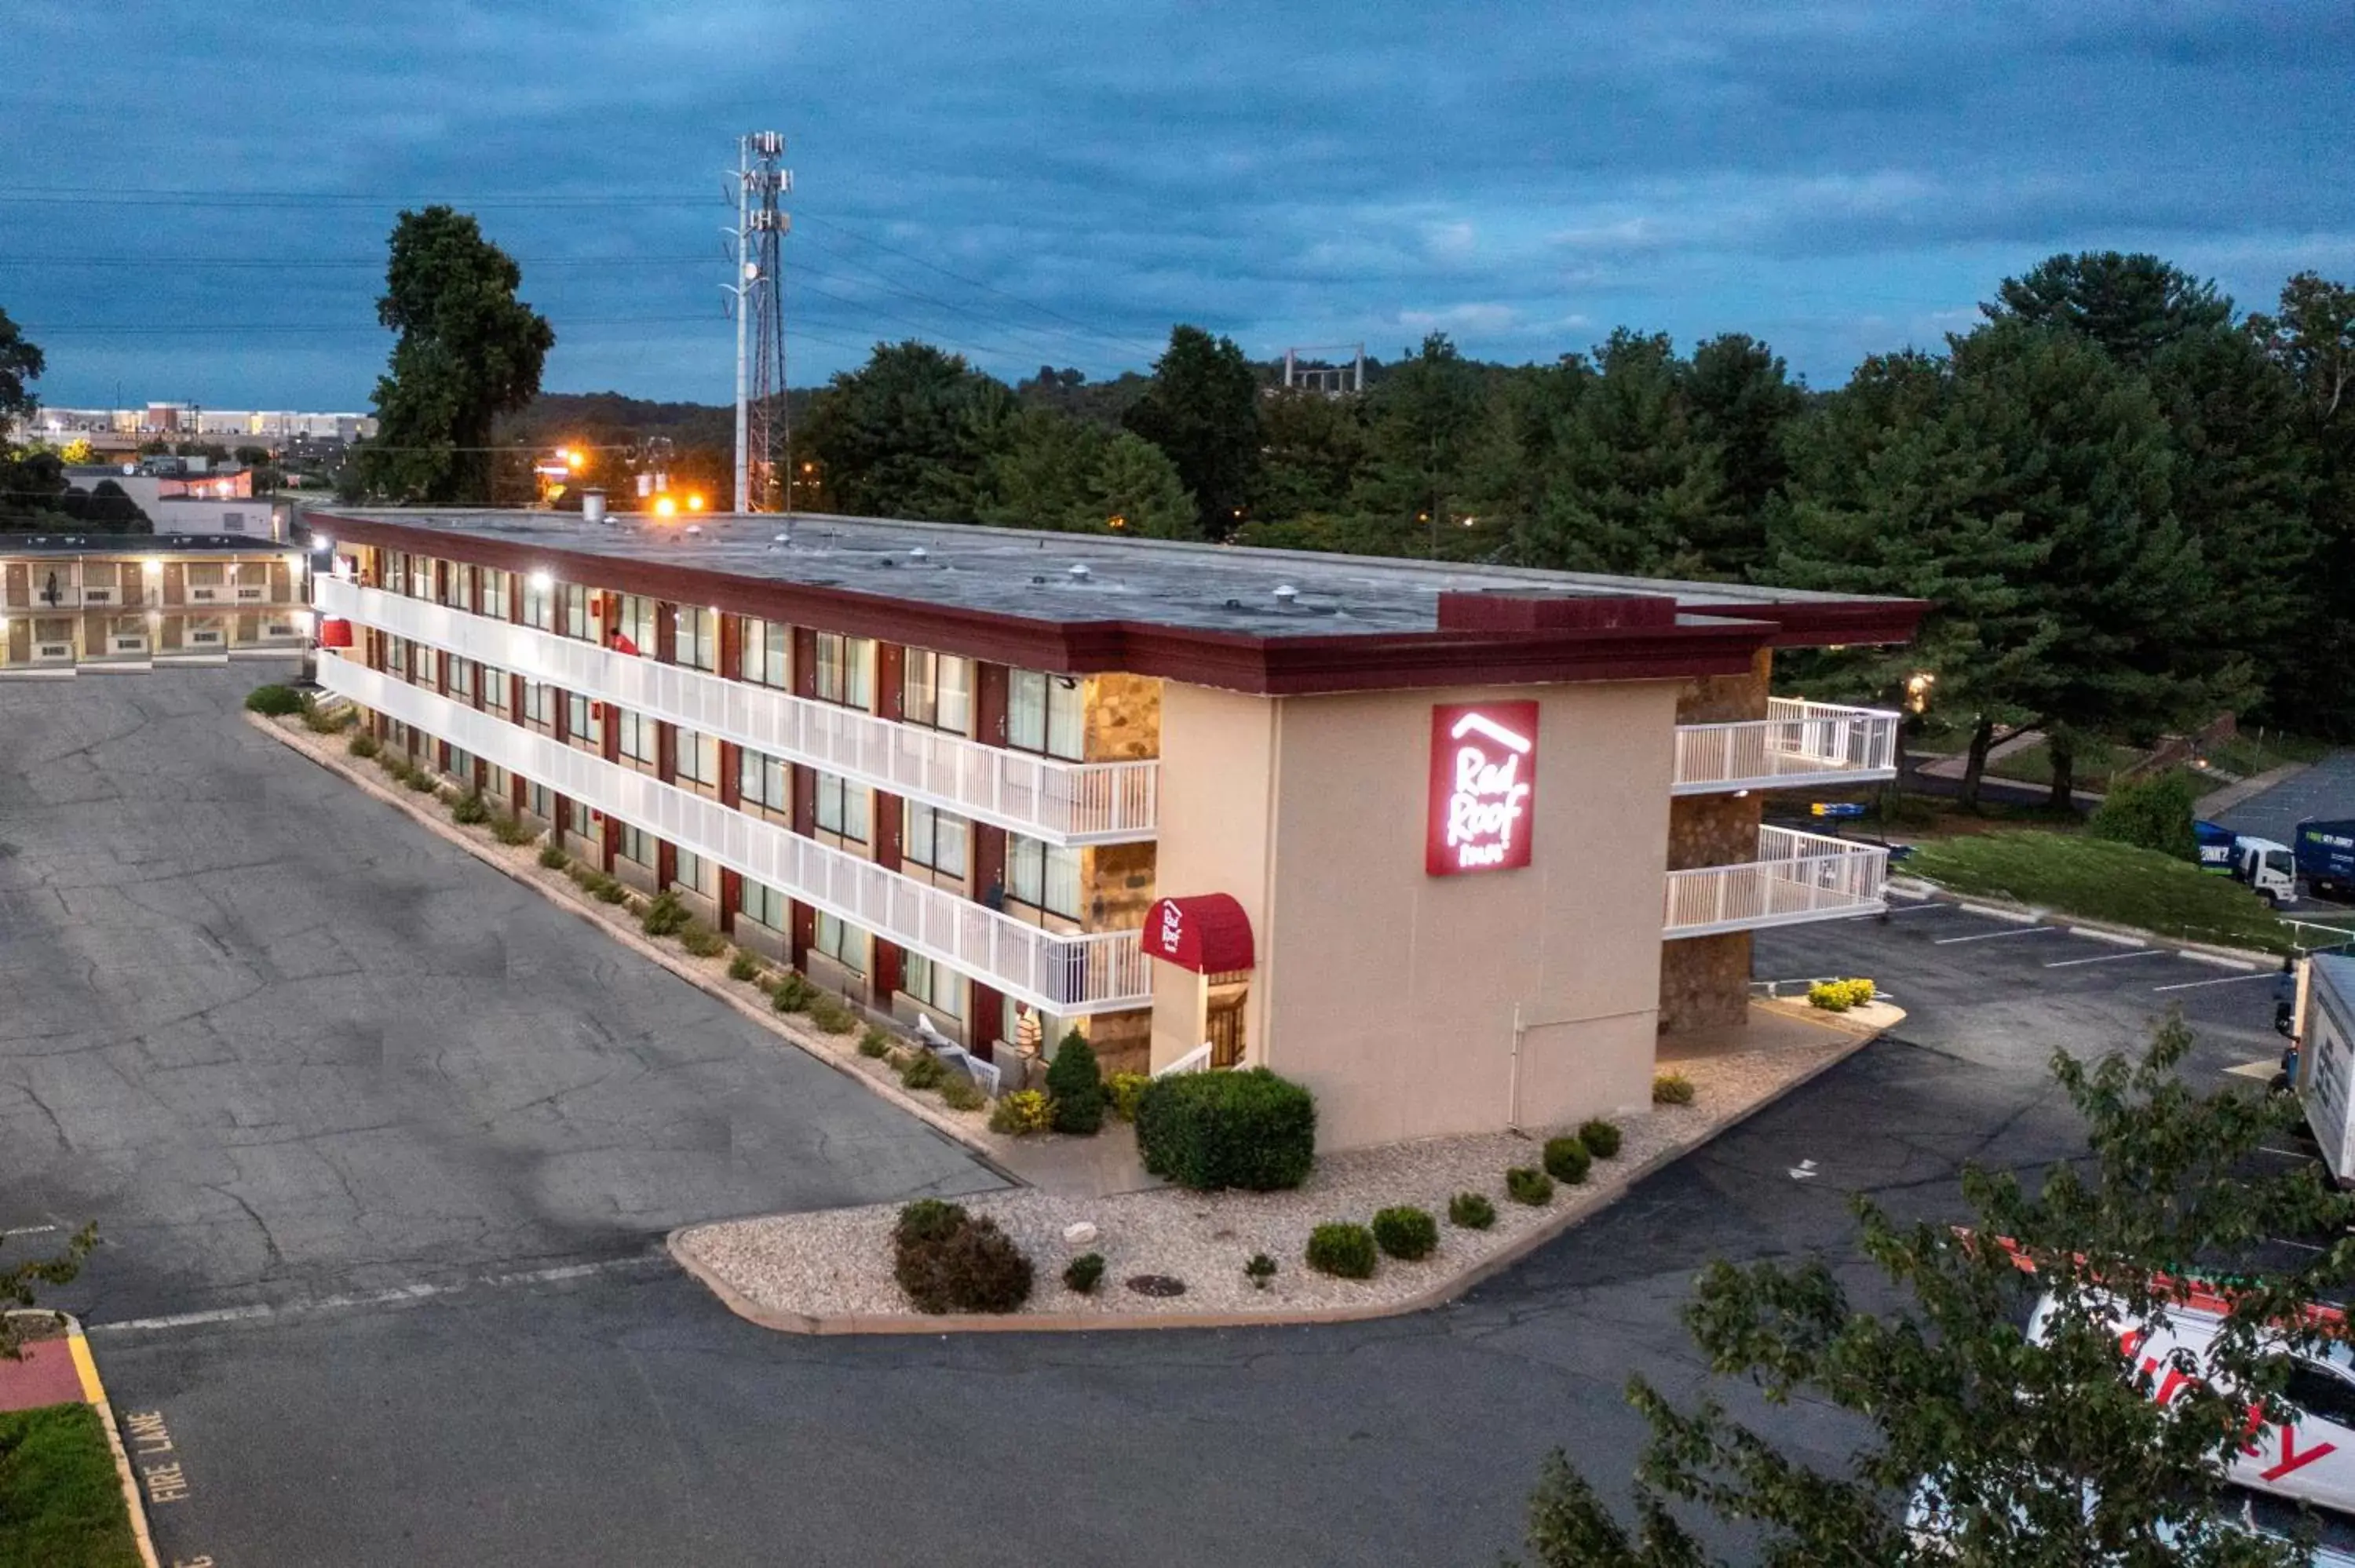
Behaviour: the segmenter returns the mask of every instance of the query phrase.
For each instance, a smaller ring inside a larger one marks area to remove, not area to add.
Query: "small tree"
[[[82,1259],[97,1243],[95,1225],[85,1225],[69,1238],[63,1251],[50,1257],[27,1259],[10,1265],[0,1265],[0,1298],[16,1310],[35,1308],[37,1285],[63,1286],[77,1277]],[[0,1359],[20,1360],[25,1340],[38,1337],[40,1326],[37,1314],[19,1315],[13,1311],[0,1311]]]
[[[1060,1132],[1092,1135],[1100,1129],[1104,1112],[1105,1095],[1098,1060],[1082,1034],[1074,1028],[1061,1041],[1047,1073],[1046,1085],[1054,1107],[1054,1128]]]
[[[2189,776],[2178,768],[2162,774],[2115,783],[2086,823],[2090,835],[2154,850],[2179,859],[2196,861],[2199,853],[2192,823],[2197,797]]]
[[[2285,1568],[2309,1561],[2303,1546],[2252,1537],[2226,1522],[2225,1468],[2254,1426],[2292,1418],[2281,1397],[2292,1349],[2311,1349],[2324,1335],[2307,1310],[2355,1273],[2355,1245],[2342,1239],[2288,1273],[2257,1274],[2258,1253],[2274,1235],[2344,1234],[2355,1201],[2327,1187],[2311,1167],[2271,1174],[2248,1163],[2296,1117],[2296,1102],[2235,1088],[2202,1095],[2177,1075],[2192,1037],[2174,1017],[2137,1061],[2113,1055],[2089,1065],[2056,1052],[2052,1074],[2089,1128],[2090,1160],[2054,1167],[2032,1192],[2014,1173],[1966,1166],[1961,1181],[1971,1228],[1899,1223],[1866,1197],[1855,1200],[1862,1252],[1904,1299],[1885,1312],[1866,1309],[1826,1261],[1710,1266],[1683,1317],[1716,1374],[1746,1376],[1774,1404],[1804,1397],[1853,1413],[1875,1430],[1844,1474],[1810,1470],[1710,1401],[1681,1412],[1639,1376],[1627,1392],[1652,1428],[1637,1466],[1634,1534],[1557,1454],[1533,1498],[1529,1548],[1545,1568],[1702,1568],[1704,1552],[1670,1510],[1671,1498],[1749,1526],[1764,1539],[1750,1561],[1779,1565],[1872,1563],[1908,1568],[2075,1568],[2083,1565]],[[2175,1379],[2192,1365],[2137,1368],[2120,1344],[2118,1317],[2162,1325],[2193,1264],[2238,1280],[2208,1355],[2210,1381]],[[1916,1539],[1902,1506],[1918,1484],[1935,1499],[1944,1539]],[[2030,1342],[2017,1326],[2038,1292],[2051,1298],[2043,1343]],[[1995,1238],[2010,1238],[2032,1275]],[[2154,1378],[2174,1384],[2161,1404]]]

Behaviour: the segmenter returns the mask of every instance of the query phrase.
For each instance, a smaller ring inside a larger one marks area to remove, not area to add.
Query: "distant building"
[[[79,439],[101,451],[128,451],[154,440],[217,442],[224,446],[258,445],[276,450],[300,441],[327,440],[346,444],[376,435],[377,418],[365,413],[209,408],[191,403],[160,402],[123,408],[70,408],[45,407],[13,425],[12,439],[21,441],[37,440],[59,445]]]
[[[253,538],[198,536],[158,538],[115,535],[0,535],[0,677],[72,674],[85,668],[145,669],[158,663],[220,663],[233,656],[301,653],[310,635],[304,556]]]

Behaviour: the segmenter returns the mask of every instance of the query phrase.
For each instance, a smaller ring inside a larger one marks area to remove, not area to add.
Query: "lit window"
[[[818,633],[815,638],[815,694],[821,700],[863,710],[870,704],[870,671],[873,650],[872,640],[847,637],[834,633]]]
[[[749,618],[743,620],[742,678],[748,682],[785,690],[790,684],[789,665],[790,627],[784,623]]]

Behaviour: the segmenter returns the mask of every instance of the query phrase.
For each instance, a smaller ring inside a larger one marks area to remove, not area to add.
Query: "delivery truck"
[[[2229,874],[2272,904],[2294,903],[2297,897],[2296,856],[2290,847],[2278,842],[2249,835],[2234,837],[2230,849]]]
[[[2299,966],[2292,1030],[2292,1081],[2327,1169],[2341,1186],[2355,1185],[2355,956],[2325,953],[2307,958]]]
[[[2355,901],[2355,819],[2302,821],[2295,830],[2293,849],[2296,873],[2313,895],[2343,902]]]

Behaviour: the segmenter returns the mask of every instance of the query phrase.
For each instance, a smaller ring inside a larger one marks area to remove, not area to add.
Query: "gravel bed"
[[[1512,1202],[1503,1189],[1506,1168],[1540,1163],[1540,1140],[1508,1132],[1424,1140],[1320,1156],[1309,1181],[1293,1192],[1197,1194],[1169,1188],[1087,1200],[1018,1190],[959,1200],[974,1213],[992,1215],[1033,1261],[1038,1277],[1024,1315],[1216,1314],[1284,1316],[1337,1308],[1361,1308],[1404,1301],[1444,1283],[1543,1227],[1560,1227],[1606,1204],[1625,1190],[1625,1173],[1704,1140],[1721,1125],[1853,1044],[1829,1033],[1822,1045],[1731,1054],[1675,1065],[1696,1086],[1695,1103],[1624,1119],[1625,1146],[1578,1187],[1558,1185],[1551,1204],[1537,1208]],[[909,1316],[911,1329],[922,1324],[891,1277],[890,1234],[898,1205],[870,1206],[702,1224],[677,1234],[675,1248],[751,1306],[773,1313],[815,1318]],[[1426,1208],[1440,1221],[1440,1246],[1427,1258],[1411,1263],[1382,1257],[1372,1280],[1350,1282],[1316,1274],[1301,1261],[1311,1228],[1330,1220],[1369,1221],[1378,1208],[1402,1203]],[[1455,1227],[1445,1218],[1448,1198],[1465,1190],[1487,1194],[1497,1210],[1497,1224],[1485,1233]],[[1103,1282],[1090,1297],[1068,1291],[1059,1277],[1069,1256],[1097,1251],[1108,1261]],[[1125,1281],[1148,1273],[1183,1280],[1184,1295],[1160,1298],[1128,1288]],[[1259,1252],[1275,1258],[1279,1271],[1264,1290],[1253,1287],[1241,1269]],[[1097,1226],[1098,1238],[1083,1247],[1065,1243],[1064,1227],[1081,1221]]]

